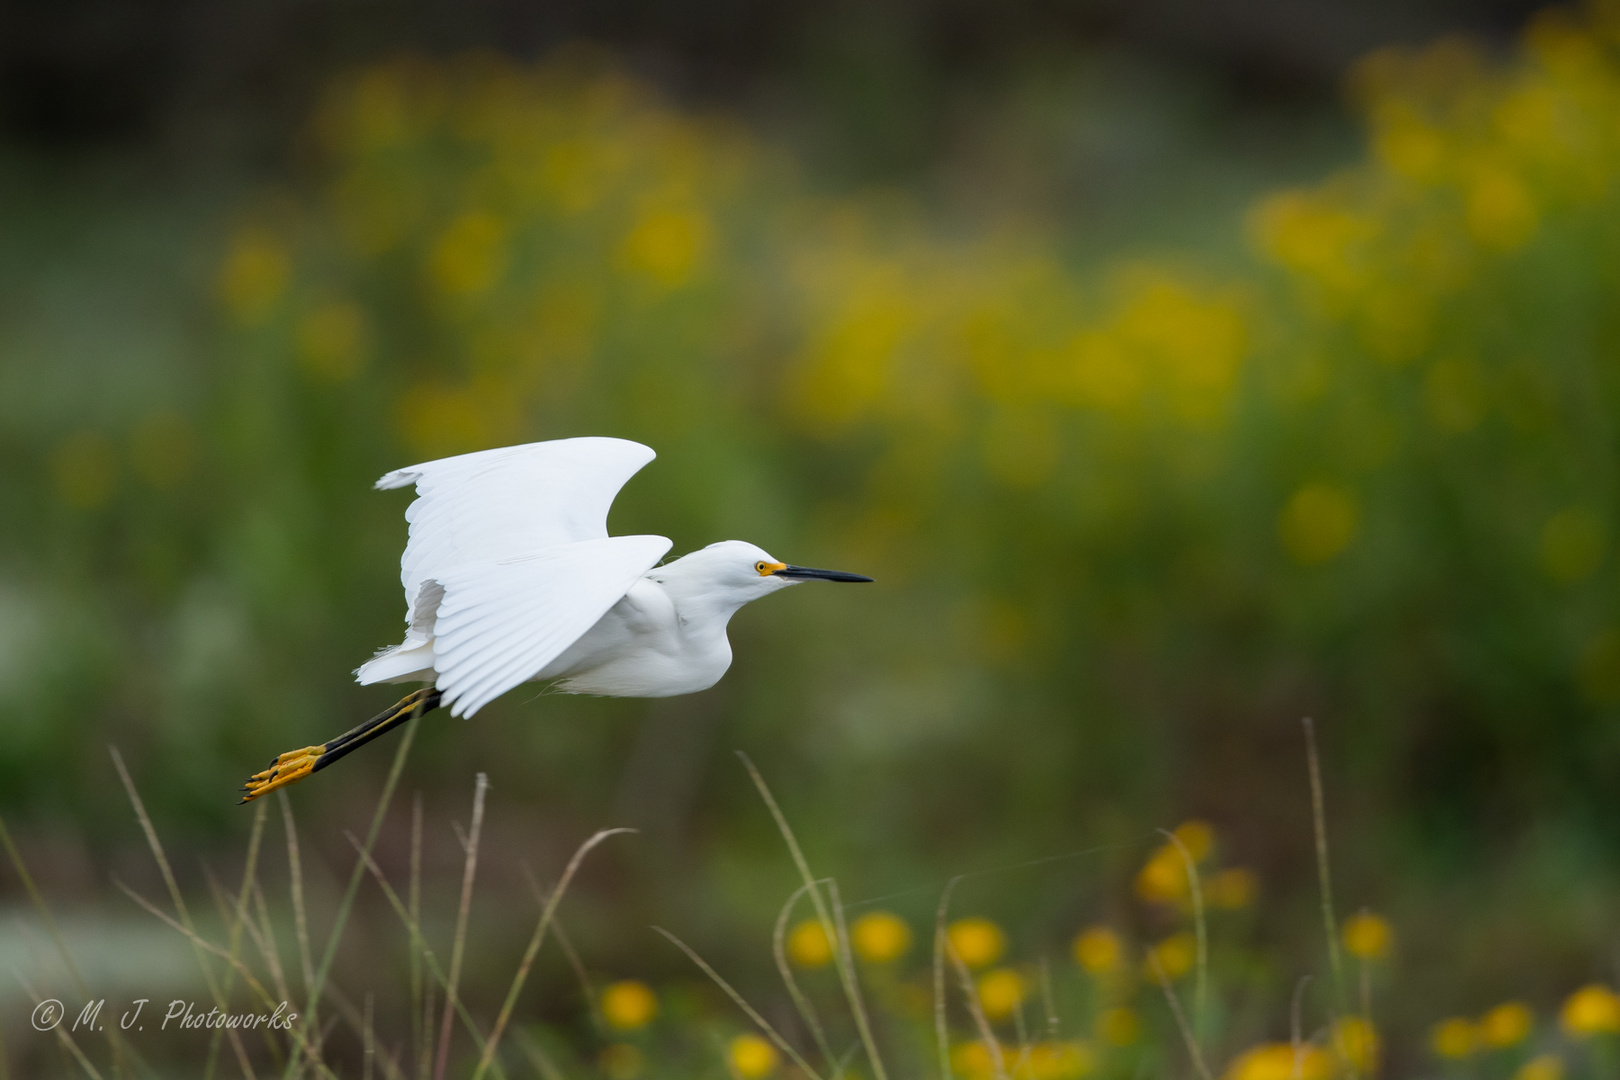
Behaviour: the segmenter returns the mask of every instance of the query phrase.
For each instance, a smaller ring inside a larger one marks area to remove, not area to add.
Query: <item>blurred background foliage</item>
[[[534,61],[489,50],[398,55],[321,78],[281,157],[154,185],[137,157],[19,148],[8,155],[0,383],[0,626],[0,803],[58,888],[89,897],[135,837],[102,748],[117,742],[181,849],[223,858],[245,829],[230,791],[270,753],[342,730],[385,703],[347,672],[398,633],[397,561],[407,496],[369,492],[376,475],[409,462],[501,444],[590,433],[641,439],[661,455],[620,497],[611,529],[671,535],[678,551],[742,536],[789,560],[873,574],[871,589],[802,589],[737,617],[733,673],[706,695],[653,703],[510,695],[471,723],[429,718],[406,778],[440,820],[460,813],[474,771],[492,775],[497,879],[524,858],[556,860],[594,826],[628,824],[647,834],[594,872],[585,938],[604,965],[643,970],[678,964],[622,928],[657,920],[747,967],[791,879],[731,749],[755,756],[812,849],[854,896],[885,895],[923,925],[949,874],[1093,848],[1092,855],[965,883],[960,897],[1041,946],[1094,919],[1141,920],[1120,899],[1163,825],[1197,813],[1258,878],[1270,959],[1253,980],[1285,1002],[1294,970],[1321,966],[1300,716],[1319,718],[1345,902],[1379,904],[1402,928],[1402,1000],[1470,1012],[1512,993],[1547,1001],[1606,968],[1615,940],[1620,693],[1615,417],[1620,415],[1620,13],[1601,6],[1537,16],[1510,49],[1456,39],[1366,53],[1345,80],[1359,135],[1327,108],[1254,99],[1105,49],[1029,56],[943,135],[906,149],[827,112],[773,124],[773,96],[680,95],[603,45],[571,44]],[[375,752],[292,791],[315,847],[340,854],[388,766]]]

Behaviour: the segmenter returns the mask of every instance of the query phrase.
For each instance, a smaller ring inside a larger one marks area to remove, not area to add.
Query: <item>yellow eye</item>
[[[756,571],[762,575],[766,573],[767,566],[766,562],[762,560],[763,561],[756,562],[755,567]]]

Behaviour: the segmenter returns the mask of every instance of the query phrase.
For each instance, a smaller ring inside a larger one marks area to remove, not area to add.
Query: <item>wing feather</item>
[[[623,484],[656,456],[650,448],[627,440],[587,436],[499,448],[414,465],[388,473],[376,482],[379,490],[415,485],[417,497],[406,510],[409,538],[401,562],[401,581],[407,597],[406,642],[376,655],[355,674],[364,683],[412,675],[430,662],[451,713],[466,716],[540,671],[596,623],[671,546],[666,538],[646,536],[607,538],[606,514]]]
[[[556,544],[515,559],[469,563],[434,576],[445,590],[435,619],[433,647],[437,684],[453,716],[471,716],[490,701],[536,675],[594,625],[670,549],[671,541],[659,536],[623,536]]]
[[[415,484],[418,497],[406,511],[410,536],[400,566],[409,611],[414,611],[420,583],[466,563],[510,559],[560,544],[606,538],[606,515],[622,485],[656,456],[650,448],[632,441],[602,437],[581,437],[493,449],[419,464],[390,472],[378,480],[375,487],[386,490]]]

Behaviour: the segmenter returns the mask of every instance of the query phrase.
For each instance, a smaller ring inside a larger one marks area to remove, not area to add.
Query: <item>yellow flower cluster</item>
[[[1568,15],[1542,18],[1518,62],[1499,64],[1449,42],[1422,53],[1379,53],[1360,67],[1355,83],[1369,132],[1368,161],[1307,189],[1260,201],[1250,229],[1262,265],[1256,272],[1209,274],[1184,260],[1081,267],[1037,231],[942,229],[904,196],[812,199],[782,157],[728,121],[681,113],[600,61],[575,53],[521,66],[488,55],[367,68],[332,88],[313,124],[324,157],[320,188],[256,206],[222,246],[215,285],[228,323],[321,395],[364,388],[413,455],[432,456],[612,421],[652,442],[691,432],[699,416],[863,445],[863,481],[821,509],[863,561],[895,580],[936,553],[927,547],[932,522],[999,488],[1036,492],[1060,507],[1078,574],[1148,523],[1153,505],[1204,508],[1222,470],[1276,449],[1247,443],[1241,421],[1325,434],[1257,500],[1229,500],[1245,527],[1257,508],[1273,533],[1276,556],[1305,570],[1342,565],[1379,533],[1379,492],[1369,474],[1426,440],[1460,438],[1499,416],[1517,431],[1549,426],[1546,364],[1528,344],[1493,354],[1464,316],[1493,304],[1489,275],[1560,228],[1600,212],[1620,170],[1620,65],[1610,35]],[[1599,500],[1574,493],[1537,513],[1526,543],[1531,565],[1562,587],[1592,580],[1614,545]],[[992,667],[1024,663],[1043,638],[1039,604],[975,595],[962,601],[963,639],[953,646]],[[109,439],[71,439],[52,460],[60,499],[94,510],[108,502],[118,475]],[[1599,702],[1620,700],[1620,630],[1594,626],[1570,657],[1570,675]],[[1143,895],[1180,903],[1182,873],[1168,856],[1144,868]],[[1209,876],[1212,908],[1252,903],[1252,875]],[[1221,554],[1186,550],[1190,574]]]
[[[780,1064],[780,1056],[775,1046],[761,1036],[749,1033],[736,1036],[727,1044],[726,1060],[731,1073],[739,1080],[760,1080],[773,1074]]]
[[[977,979],[976,989],[980,1005],[986,1017],[994,1022],[1012,1017],[1022,1005],[1029,990],[1029,983],[1020,972],[1011,968],[1004,967],[992,969]]]
[[[1361,1016],[1347,1015],[1336,1021],[1332,1029],[1333,1044],[1339,1055],[1353,1067],[1358,1074],[1367,1075],[1376,1072],[1380,1059],[1382,1043],[1378,1032],[1370,1020]]]
[[[1134,885],[1137,895],[1145,901],[1191,909],[1191,881],[1188,859],[1196,866],[1212,858],[1215,842],[1214,828],[1205,822],[1191,819],[1173,830],[1174,841],[1157,846],[1137,874]],[[1252,904],[1258,891],[1258,884],[1253,872],[1243,868],[1230,868],[1201,875],[1200,885],[1205,906],[1217,909],[1242,909]]]
[[[1576,1038],[1620,1034],[1620,997],[1608,985],[1593,983],[1579,989],[1566,998],[1560,1013],[1560,1025],[1568,1033]]]
[[[330,178],[310,204],[283,199],[248,216],[227,245],[217,277],[221,305],[234,325],[283,344],[297,373],[332,393],[361,378],[383,380],[399,433],[417,455],[455,452],[531,436],[537,419],[574,415],[584,397],[606,391],[661,405],[651,425],[676,424],[687,404],[744,399],[807,433],[840,434],[857,425],[877,430],[892,452],[874,465],[874,504],[897,512],[873,526],[873,544],[895,543],[933,486],[946,451],[965,445],[990,481],[1022,490],[1049,481],[1071,448],[1094,436],[1136,448],[1128,453],[1185,461],[1181,444],[1159,446],[1151,432],[1205,439],[1227,426],[1251,346],[1247,291],[1166,266],[1132,264],[1089,286],[1030,233],[942,241],[904,199],[810,201],[778,156],[725,121],[683,115],[602,63],[572,54],[529,68],[484,55],[445,62],[402,60],[364,70],[329,93],[314,124]]]
[[[1436,1023],[1430,1030],[1430,1046],[1438,1056],[1451,1059],[1465,1059],[1476,1053],[1507,1049],[1521,1044],[1531,1033],[1534,1023],[1534,1014],[1524,1002],[1511,1001],[1495,1006],[1475,1021],[1465,1017],[1452,1017]]]
[[[870,964],[887,964],[895,962],[909,951],[913,938],[909,924],[897,914],[882,910],[865,913],[849,926],[850,945],[855,956]],[[796,923],[787,934],[785,948],[789,959],[798,967],[809,969],[824,967],[833,961],[833,945],[819,919],[809,918]]]
[[[603,1018],[611,1027],[621,1031],[633,1031],[644,1027],[654,1019],[658,1012],[658,1000],[652,989],[645,983],[635,980],[625,980],[611,984],[601,992],[599,1004]]]
[[[1081,932],[1073,941],[1072,954],[1076,964],[1089,973],[1098,976],[1110,975],[1121,970],[1125,961],[1125,946],[1119,935],[1107,926],[1093,926]]]
[[[1371,912],[1363,911],[1345,921],[1341,929],[1341,942],[1346,952],[1364,961],[1383,959],[1388,955],[1393,945],[1394,935],[1391,926],[1385,919]]]
[[[1009,1080],[1076,1080],[1093,1072],[1096,1064],[1094,1050],[1083,1040],[1047,1040],[1031,1044],[1026,1054],[1007,1046],[1002,1047],[1003,1065]],[[970,1080],[985,1080],[997,1074],[994,1052],[981,1041],[963,1042],[952,1048],[950,1057],[952,1069]]]
[[[1333,1072],[1331,1055],[1315,1045],[1302,1045],[1298,1050],[1286,1043],[1266,1043],[1251,1048],[1234,1059],[1223,1074],[1222,1080],[1328,1080]]]
[[[1527,1003],[1511,1001],[1492,1008],[1476,1020],[1460,1016],[1445,1019],[1431,1026],[1429,1038],[1431,1050],[1440,1057],[1455,1060],[1468,1059],[1476,1054],[1505,1050],[1520,1046],[1528,1039],[1534,1029],[1534,1015]],[[1620,1035],[1620,996],[1606,984],[1594,983],[1579,988],[1566,998],[1559,1012],[1559,1025],[1568,1036],[1578,1040]],[[1525,1061],[1514,1074],[1514,1080],[1561,1080],[1564,1069],[1562,1059],[1552,1054],[1542,1054]]]
[[[947,927],[947,936],[950,947],[969,968],[981,968],[992,964],[1002,956],[1007,946],[1006,936],[1001,927],[991,920],[979,916],[955,920]]]

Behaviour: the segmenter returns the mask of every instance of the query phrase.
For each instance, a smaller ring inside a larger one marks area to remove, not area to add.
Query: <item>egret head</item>
[[[871,578],[852,573],[808,568],[784,563],[754,544],[732,540],[712,544],[653,571],[650,576],[671,585],[678,577],[682,586],[699,588],[726,599],[737,606],[803,581],[870,582]]]

